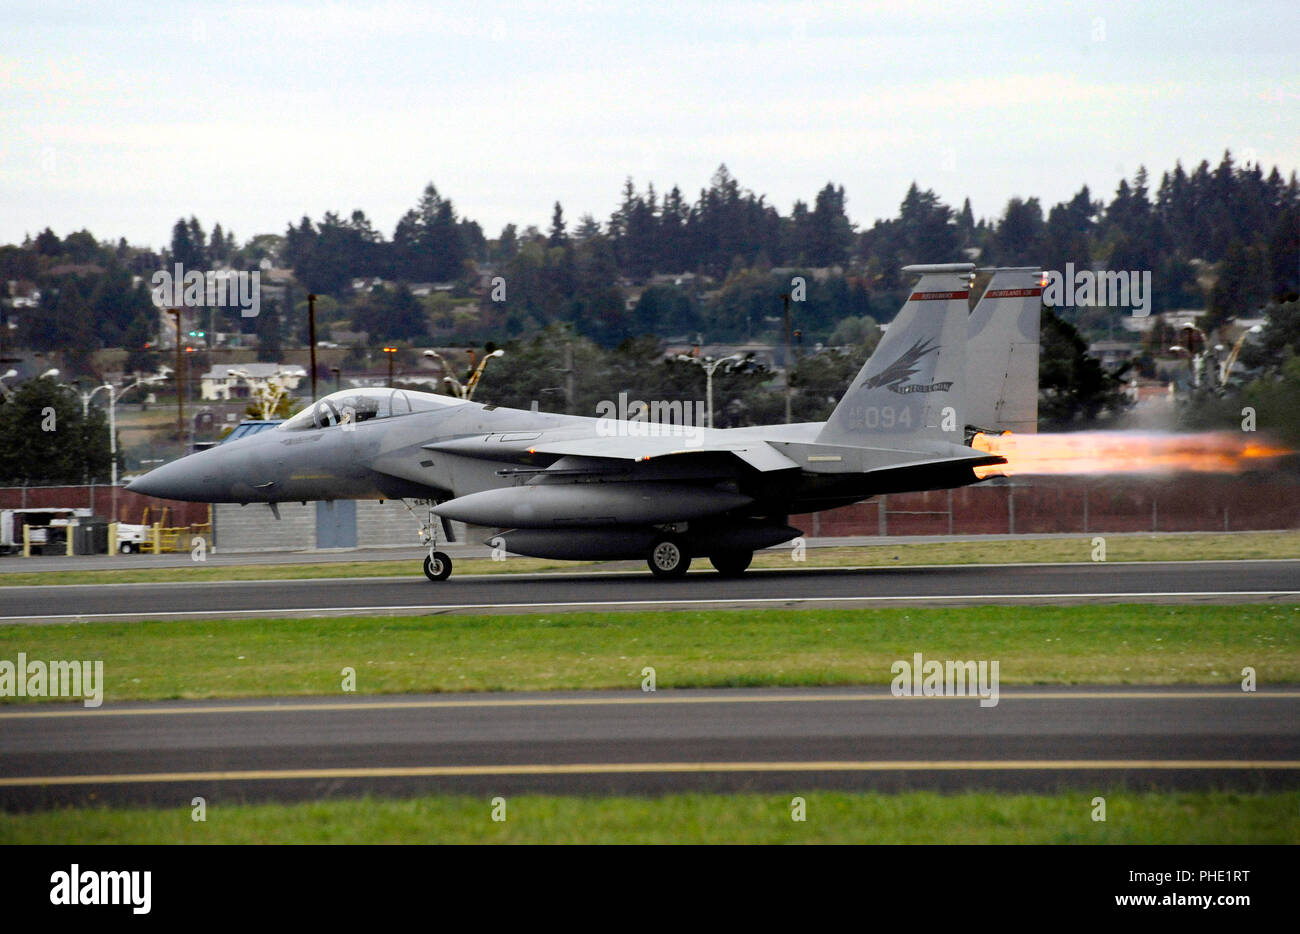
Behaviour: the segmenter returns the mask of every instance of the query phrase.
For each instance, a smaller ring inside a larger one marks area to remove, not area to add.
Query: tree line
[[[817,293],[800,310],[805,331],[824,338],[846,317],[890,320],[906,290],[900,268],[910,263],[975,259],[982,264],[1149,270],[1153,273],[1152,311],[1205,307],[1210,326],[1296,292],[1300,253],[1300,183],[1254,164],[1241,166],[1226,152],[1216,168],[1205,160],[1189,172],[1179,162],[1152,187],[1146,168],[1121,181],[1110,200],[1095,198],[1086,185],[1070,198],[1045,210],[1038,198],[1011,198],[996,218],[975,218],[968,198],[956,209],[915,183],[906,191],[896,215],[859,230],[848,218],[845,188],[828,182],[809,203],[797,200],[787,214],[744,186],[722,165],[693,201],[676,185],[660,196],[653,183],[642,190],[626,179],[618,207],[603,222],[586,213],[571,227],[557,202],[547,230],[508,224],[492,239],[430,184],[387,241],[361,211],[290,224],[281,255],[307,289],[348,301],[354,279],[451,283],[454,297],[469,298],[474,270],[487,264],[507,282],[506,297],[499,308],[485,308],[474,336],[527,333],[562,322],[608,347],[637,334],[705,332],[712,338],[735,340],[762,332],[783,287],[767,274],[774,268],[842,270],[818,281]],[[1062,309],[1062,316],[1087,332],[1107,328],[1113,309]],[[384,340],[415,336],[397,315],[390,329],[372,313],[364,322]],[[628,285],[652,284],[633,308],[626,307]],[[686,284],[652,285],[654,276],[688,274]]]
[[[178,219],[163,251],[99,242],[86,230],[61,238],[48,229],[21,244],[0,247],[0,284],[15,279],[43,284],[41,309],[26,316],[20,339],[37,349],[138,346],[149,328],[140,290],[123,288],[122,282],[178,261],[191,268],[256,269],[265,259],[292,268],[299,287],[263,321],[225,321],[220,329],[256,330],[266,347],[303,339],[298,324],[307,291],[333,299],[321,322],[366,331],[374,341],[439,339],[472,343],[535,332],[562,323],[608,348],[636,335],[701,335],[710,340],[736,341],[770,336],[791,274],[805,274],[810,294],[798,308],[798,326],[809,340],[827,340],[843,322],[887,322],[897,312],[908,285],[899,271],[907,263],[974,259],[983,264],[1152,270],[1152,311],[1204,307],[1210,326],[1297,293],[1300,264],[1300,183],[1225,154],[1215,168],[1204,160],[1189,172],[1179,163],[1153,186],[1144,167],[1118,185],[1110,199],[1095,198],[1088,187],[1046,210],[1037,198],[1011,198],[996,217],[976,219],[968,198],[957,209],[914,182],[903,196],[896,215],[859,229],[849,220],[846,189],[829,181],[809,202],[799,200],[784,214],[721,166],[692,200],[676,185],[664,194],[626,179],[617,208],[603,221],[587,213],[572,225],[557,202],[547,229],[509,224],[491,239],[431,183],[386,237],[361,210],[290,222],[283,234],[259,234],[242,243],[218,222],[208,232],[196,217]],[[1086,334],[1104,332],[1113,322],[1113,308],[1060,309],[1061,316]],[[484,268],[505,281],[501,302],[485,295]],[[407,284],[445,283],[445,291],[416,299]],[[95,326],[77,323],[89,309]]]

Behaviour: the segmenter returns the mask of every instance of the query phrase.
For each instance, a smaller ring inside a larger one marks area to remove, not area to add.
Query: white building
[[[247,398],[267,391],[273,383],[288,390],[296,390],[301,382],[308,374],[302,366],[276,363],[246,363],[242,364],[217,364],[201,376],[201,398],[206,401],[216,401]]]

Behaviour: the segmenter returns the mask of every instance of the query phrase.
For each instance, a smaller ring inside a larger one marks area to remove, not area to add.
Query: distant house
[[[269,281],[273,283],[283,284],[292,282],[294,278],[294,273],[292,269],[286,268],[280,268],[266,265],[262,265],[260,270],[264,281]]]
[[[1221,332],[1225,338],[1231,341],[1237,340],[1244,332],[1251,331],[1257,333],[1268,325],[1269,318],[1261,316],[1244,316],[1231,319],[1222,326]]]
[[[296,390],[301,382],[308,374],[302,366],[273,363],[246,363],[242,364],[217,364],[201,376],[201,398],[206,401],[219,401],[251,397],[266,390],[272,382],[291,390]]]
[[[8,285],[9,293],[11,297],[9,301],[10,307],[14,309],[39,307],[41,294],[34,284],[9,279]]]
[[[456,282],[418,282],[411,283],[409,287],[412,294],[418,297],[426,297],[435,292],[450,292],[454,290],[456,286]]]
[[[1182,309],[1165,312],[1162,316],[1163,321],[1177,330],[1186,327],[1195,325],[1197,320],[1206,313],[1204,309]]]
[[[339,327],[329,329],[329,340],[338,345],[366,345],[369,340],[369,333],[365,331],[355,331]]]
[[[770,274],[779,278],[785,278],[804,273],[810,273],[816,282],[824,282],[833,277],[843,276],[844,271],[843,267],[837,266],[807,268],[803,267],[774,267],[770,270]]]
[[[53,266],[47,271],[48,275],[55,277],[68,275],[85,276],[95,276],[100,275],[104,272],[104,268],[98,264],[88,263],[70,263]]]
[[[691,289],[697,285],[697,276],[689,271],[679,273],[662,273],[651,275],[648,286],[666,285]]]
[[[1115,369],[1139,356],[1141,352],[1140,344],[1128,341],[1112,340],[1100,340],[1089,345],[1088,350],[1089,354],[1098,359],[1102,366],[1108,369]]]
[[[477,267],[471,293],[478,295],[486,295],[494,286],[494,281],[499,275],[495,267],[488,265],[482,265]]]

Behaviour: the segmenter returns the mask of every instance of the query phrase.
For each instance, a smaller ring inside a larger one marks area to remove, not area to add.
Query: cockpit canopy
[[[465,400],[429,393],[387,388],[364,388],[338,391],[318,400],[311,406],[297,413],[277,427],[281,431],[300,431],[432,411],[465,404]]]

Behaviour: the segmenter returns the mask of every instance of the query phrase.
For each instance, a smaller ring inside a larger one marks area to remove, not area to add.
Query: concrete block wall
[[[217,503],[213,506],[215,546],[220,553],[249,552],[315,549],[317,542],[316,527],[317,503],[292,503],[279,504],[280,518],[278,522],[265,504],[234,505]],[[427,507],[411,504],[415,518],[399,500],[363,500],[356,503],[356,540],[358,548],[415,547],[419,545],[418,528],[427,515]],[[457,543],[478,544],[487,534],[469,535],[463,523],[452,523]]]
[[[309,550],[316,548],[316,503],[310,502],[305,505],[296,502],[279,504],[280,520],[276,519],[266,504],[213,504],[214,546],[218,553]]]
[[[386,500],[382,502],[365,500],[357,502],[357,546],[361,548],[394,547],[398,546],[413,547],[419,545],[418,529],[427,516],[427,507],[410,504],[415,518],[399,500]]]

